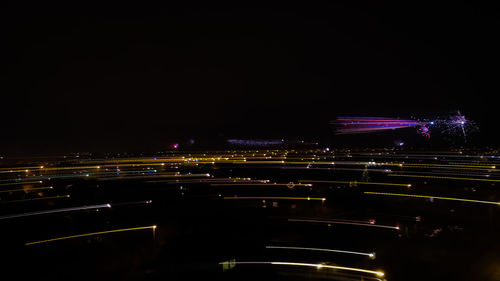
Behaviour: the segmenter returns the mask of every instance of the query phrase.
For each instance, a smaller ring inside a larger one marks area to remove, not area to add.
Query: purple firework
[[[380,117],[340,117],[331,123],[336,126],[337,130],[337,134],[345,134],[368,133],[375,132],[385,130],[391,130],[411,127],[420,126],[424,124],[418,121],[412,120],[399,119]]]

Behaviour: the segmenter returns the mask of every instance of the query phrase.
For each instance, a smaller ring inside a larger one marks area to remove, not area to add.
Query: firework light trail
[[[370,133],[388,130],[392,130],[413,127],[418,127],[417,133],[426,138],[430,138],[431,130],[436,130],[446,135],[455,136],[462,136],[465,142],[467,142],[468,133],[479,130],[474,121],[468,119],[458,111],[457,112],[444,117],[440,117],[433,119],[414,120],[410,119],[400,119],[381,117],[338,117],[336,120],[331,122],[336,128],[336,134],[347,134]]]
[[[400,119],[389,118],[379,117],[340,117],[331,123],[337,126],[337,134],[345,134],[368,133],[375,132],[383,130],[391,130],[411,127],[420,126],[425,124],[419,121]]]
[[[260,140],[242,139],[228,139],[227,142],[234,145],[238,145],[255,146],[259,146],[276,145],[280,145],[284,143],[284,139],[278,140]]]

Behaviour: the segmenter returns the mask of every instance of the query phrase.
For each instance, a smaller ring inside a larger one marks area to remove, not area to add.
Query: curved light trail
[[[397,230],[401,229],[397,226],[394,226],[382,225],[371,223],[364,223],[347,221],[331,220],[324,220],[304,219],[288,219],[289,222],[300,222],[321,223],[336,224],[355,225],[360,226],[373,227],[391,229]]]
[[[76,207],[63,208],[57,209],[40,211],[32,212],[17,214],[10,215],[0,216],[0,220],[7,219],[24,217],[40,215],[58,213],[86,210],[93,209],[107,208],[111,208],[111,204],[102,204],[98,205],[95,205]]]
[[[351,267],[337,266],[324,264],[302,263],[293,262],[271,261],[265,261],[261,262],[231,262],[234,264],[266,264],[275,265],[290,266],[313,267],[319,269],[324,268],[341,270],[348,271],[352,271],[356,272],[363,273],[373,274],[378,276],[381,277],[385,275],[385,273],[381,271],[377,271],[358,268]],[[218,264],[223,264],[223,262],[222,262]]]
[[[445,200],[458,201],[476,203],[491,204],[496,205],[500,205],[500,202],[487,201],[458,198],[445,197],[426,195],[403,194],[393,193],[373,192],[364,192],[364,194],[374,195],[391,196],[403,197],[416,198],[421,198],[436,199]]]
[[[326,201],[326,198],[305,197],[238,197],[234,196],[236,197],[223,197],[223,199],[253,199],[272,200],[299,200],[318,201]]]
[[[112,230],[106,231],[89,233],[76,235],[61,237],[44,240],[29,242],[25,243],[25,246],[33,245],[38,244],[56,241],[69,239],[82,237],[99,235],[102,234],[116,233],[118,232],[133,231],[137,230],[150,229],[155,230],[157,226],[153,224],[153,226],[138,227],[132,228],[128,228]]]
[[[372,259],[376,258],[375,257],[375,253],[367,253],[363,252],[349,251],[333,249],[312,248],[300,247],[296,247],[276,246],[266,246],[267,249],[276,249],[297,250],[304,250],[317,251],[330,252],[341,253],[357,255],[361,255],[366,256]]]

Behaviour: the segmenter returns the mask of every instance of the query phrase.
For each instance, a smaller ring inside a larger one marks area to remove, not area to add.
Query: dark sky
[[[315,4],[234,7],[230,6],[160,6],[122,3],[93,5],[86,2],[25,4],[14,1],[0,9],[2,43],[1,52],[2,64],[0,153],[93,150],[160,150],[175,142],[183,142],[191,138],[201,142],[227,138],[324,138],[333,135],[329,121],[340,115],[386,116],[391,117],[430,116],[458,110],[479,123],[482,143],[496,144],[500,139],[496,132],[497,111],[499,51],[498,34],[500,19],[496,9],[457,3],[439,6],[408,4],[401,6],[374,4],[358,5],[322,2]]]

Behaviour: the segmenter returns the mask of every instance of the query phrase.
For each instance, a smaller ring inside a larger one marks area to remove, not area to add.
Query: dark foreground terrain
[[[116,280],[438,280],[500,280],[500,233],[498,156],[479,152],[431,152],[291,150],[244,150],[238,151],[174,152],[153,155],[119,156],[76,155],[40,160],[4,158],[0,164],[0,221],[3,276],[13,276],[20,280]]]

